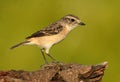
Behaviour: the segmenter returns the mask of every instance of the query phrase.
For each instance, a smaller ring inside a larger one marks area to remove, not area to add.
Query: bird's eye
[[[74,22],[75,20],[76,19],[71,19],[71,22]]]

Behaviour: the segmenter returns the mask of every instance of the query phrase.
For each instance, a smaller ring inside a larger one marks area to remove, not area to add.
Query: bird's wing
[[[40,37],[53,35],[57,34],[63,30],[63,26],[57,23],[54,23],[44,29],[42,30],[40,30],[25,38],[28,39],[35,37]]]

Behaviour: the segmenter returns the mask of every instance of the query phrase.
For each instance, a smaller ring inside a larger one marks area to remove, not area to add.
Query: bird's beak
[[[85,25],[85,23],[81,22],[80,21],[79,25]]]

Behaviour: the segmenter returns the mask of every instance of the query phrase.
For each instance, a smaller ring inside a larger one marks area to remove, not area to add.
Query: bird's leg
[[[56,61],[55,58],[53,58],[50,54],[46,53],[46,55],[50,57],[53,61]]]
[[[56,59],[49,54],[49,51],[50,47],[45,49],[45,53],[48,57],[52,59],[54,63],[57,63]]]
[[[41,49],[41,52],[43,56],[45,63],[48,64],[48,60],[47,62],[44,52],[44,49]]]
[[[54,63],[59,63],[59,61],[56,61],[56,59],[52,57],[49,53],[46,53],[46,55],[52,59]]]

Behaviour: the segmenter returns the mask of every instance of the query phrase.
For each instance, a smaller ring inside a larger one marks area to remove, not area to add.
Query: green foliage
[[[73,14],[79,16],[86,24],[86,26],[82,26],[77,28],[69,34],[67,38],[63,41],[57,45],[56,45],[52,48],[50,52],[54,57],[60,61],[65,62],[74,62],[84,64],[96,64],[104,61],[108,61],[109,62],[109,66],[106,72],[104,77],[103,82],[119,82],[119,80],[120,74],[119,76],[120,68],[119,64],[120,54],[120,27],[119,23],[120,17],[120,10],[119,12],[120,4],[120,0],[65,0],[14,0],[1,0],[0,3],[0,51],[0,70],[7,70],[14,69],[21,70],[19,69],[30,70],[35,70],[39,69],[40,65],[44,64],[44,62],[41,54],[39,48],[38,48],[34,46],[24,46],[17,48],[13,50],[8,50],[11,46],[24,40],[25,37],[38,30],[43,28],[53,22],[57,20],[67,14]],[[114,79],[111,77],[115,76]]]

